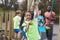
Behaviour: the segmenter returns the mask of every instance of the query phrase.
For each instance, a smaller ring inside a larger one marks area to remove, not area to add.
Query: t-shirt
[[[38,40],[39,39],[39,35],[38,30],[36,26],[35,21],[33,20],[31,25],[29,25],[29,28],[27,32],[27,40]]]
[[[17,16],[16,15],[13,19],[14,25],[14,29],[20,29],[19,24],[20,26],[21,17]]]
[[[32,24],[30,24],[28,29],[26,33],[27,39],[28,40],[38,40],[39,39],[39,35],[38,30],[35,24],[35,21],[33,19]],[[26,22],[22,24],[22,26],[26,26],[28,22],[29,24],[29,21],[28,21],[24,21]]]
[[[46,12],[44,13],[45,19],[45,24],[49,24],[49,21],[50,21],[50,24],[54,24],[54,22],[52,21],[48,20],[50,19],[50,12]],[[55,17],[55,12],[52,12],[52,16]],[[47,20],[47,18],[48,18],[48,19]]]
[[[38,18],[39,22],[38,22],[40,25],[41,27],[44,22],[44,17],[42,15],[38,15]]]
[[[42,15],[38,15],[38,20],[40,21],[37,23],[41,25],[38,25],[38,31],[41,32],[45,32],[46,30],[45,26],[43,26],[44,21],[44,17]]]

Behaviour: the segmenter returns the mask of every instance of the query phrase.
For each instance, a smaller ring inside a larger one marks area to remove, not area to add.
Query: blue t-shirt
[[[46,31],[45,26],[42,25],[44,22],[44,17],[42,15],[38,15],[38,20],[41,20],[37,23],[40,24],[39,26],[38,24],[38,31],[41,32],[45,32]]]

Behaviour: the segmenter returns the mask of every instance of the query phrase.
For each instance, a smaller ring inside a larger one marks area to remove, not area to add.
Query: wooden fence
[[[9,40],[13,39],[14,35],[13,30],[13,17],[15,16],[15,12],[11,10],[12,11],[7,12],[6,10],[5,15],[4,17],[4,13],[0,13],[0,37],[3,37],[3,40],[7,40],[8,37],[8,40]],[[2,21],[4,20],[5,22]],[[3,19],[5,18],[5,20]],[[8,21],[8,19],[9,19],[9,20]]]

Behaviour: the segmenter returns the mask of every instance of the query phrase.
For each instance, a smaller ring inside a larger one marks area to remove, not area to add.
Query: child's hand
[[[29,22],[26,22],[26,26],[25,31],[27,32],[29,28]]]
[[[29,28],[29,24],[27,24],[25,28],[26,33],[27,32]]]
[[[37,21],[40,22],[40,20]]]
[[[29,24],[30,26],[32,23],[32,21],[30,21]]]

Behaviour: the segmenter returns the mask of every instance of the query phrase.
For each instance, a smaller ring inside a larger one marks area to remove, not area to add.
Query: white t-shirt
[[[20,26],[21,17],[19,16],[15,16],[13,19],[14,25],[14,29],[20,29],[19,24]]]

